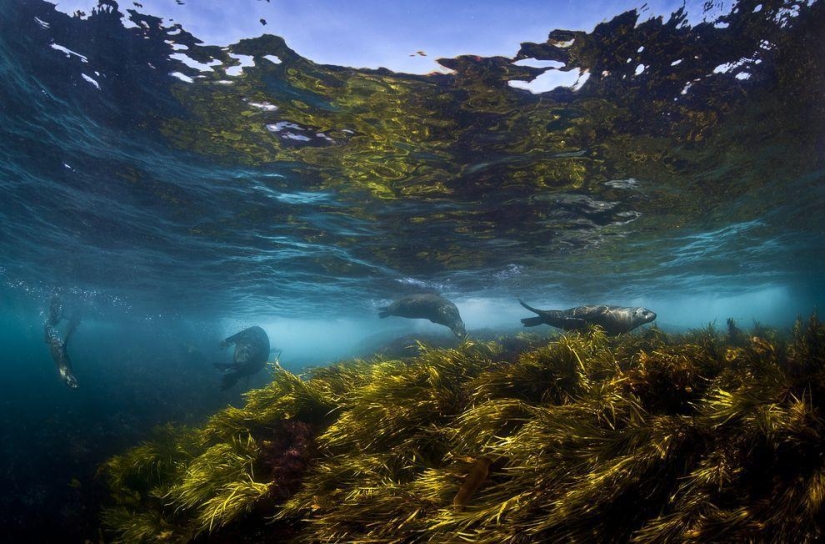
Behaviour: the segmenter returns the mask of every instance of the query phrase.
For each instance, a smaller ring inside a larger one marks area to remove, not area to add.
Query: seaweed
[[[301,377],[278,368],[272,384],[247,394],[245,406],[219,412],[199,430],[164,428],[157,438],[110,460],[104,467],[113,497],[103,519],[119,542],[258,541],[309,542],[519,542],[592,541],[615,542],[728,541],[810,542],[820,539],[825,525],[825,419],[822,412],[825,387],[825,326],[814,316],[783,333],[754,324],[753,330],[707,328],[676,337],[655,329],[611,338],[598,328],[537,341],[464,342],[448,350],[419,345],[416,356],[403,359],[359,359],[313,369]],[[524,347],[518,355],[503,345]]]

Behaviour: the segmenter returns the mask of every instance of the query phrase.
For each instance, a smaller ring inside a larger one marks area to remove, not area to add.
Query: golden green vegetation
[[[160,428],[157,438],[108,461],[103,468],[113,496],[103,518],[118,542],[627,542],[809,542],[820,538],[825,524],[825,326],[814,316],[785,335],[758,327],[746,334],[729,321],[726,332],[709,328],[675,337],[654,329],[610,339],[599,329],[547,339],[525,336],[486,343],[467,341],[452,349],[421,348],[413,358],[394,360],[355,360],[315,369],[302,378],[278,367],[269,386],[248,393],[244,408],[226,408],[199,429]]]

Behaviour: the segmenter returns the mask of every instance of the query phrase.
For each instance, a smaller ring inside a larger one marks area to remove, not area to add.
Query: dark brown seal
[[[44,325],[44,340],[49,346],[50,353],[57,366],[61,380],[69,387],[73,389],[78,389],[78,383],[73,373],[71,360],[69,357],[67,350],[68,341],[81,321],[76,317],[69,319],[69,324],[65,337],[62,339],[56,327],[63,317],[63,306],[59,296],[56,295],[52,297],[50,308],[50,314]]]
[[[588,326],[597,325],[603,328],[608,335],[615,335],[627,332],[641,325],[651,322],[656,319],[657,314],[645,308],[639,307],[627,307],[604,305],[584,306],[572,308],[565,310],[541,310],[534,308],[519,300],[522,306],[539,315],[535,317],[525,318],[521,320],[525,327],[530,327],[545,324],[565,330],[585,330]]]
[[[263,369],[268,359],[270,351],[269,339],[265,331],[260,326],[254,326],[243,330],[227,338],[221,342],[220,347],[225,348],[232,344],[236,344],[232,363],[218,363],[213,366],[225,372],[220,390],[225,390],[233,386],[241,377],[253,375]]]
[[[432,294],[419,294],[408,296],[395,301],[391,305],[379,309],[379,318],[385,318],[391,316],[396,316],[408,318],[425,318],[434,323],[446,326],[459,338],[466,336],[465,326],[454,303],[442,297]]]

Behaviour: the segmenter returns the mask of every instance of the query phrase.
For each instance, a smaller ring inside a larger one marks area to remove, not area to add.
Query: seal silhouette
[[[391,316],[410,318],[425,318],[434,323],[446,326],[459,338],[466,336],[466,330],[458,309],[453,302],[434,294],[417,294],[407,296],[395,301],[387,307],[379,308],[379,318],[385,318]]]
[[[61,299],[58,295],[54,295],[51,300],[50,307],[50,314],[44,324],[44,341],[48,344],[51,356],[57,366],[60,378],[66,385],[72,389],[77,389],[79,385],[73,373],[71,360],[68,354],[67,347],[70,337],[76,329],[80,322],[79,318],[75,317],[70,318],[68,328],[65,336],[63,339],[57,329],[58,324],[63,318],[63,307]]]
[[[232,363],[215,363],[215,367],[225,372],[222,381],[221,390],[230,389],[241,377],[253,375],[265,367],[270,351],[270,342],[266,333],[260,326],[254,326],[243,330],[227,338],[221,342],[220,347],[225,348],[233,344],[235,345]]]
[[[654,312],[642,307],[626,307],[606,305],[583,306],[562,310],[542,310],[534,308],[519,299],[522,306],[539,315],[535,317],[525,318],[521,320],[525,327],[530,327],[545,324],[565,330],[583,330],[592,325],[597,325],[603,328],[608,335],[616,335],[627,332],[639,326],[654,321],[658,315]]]

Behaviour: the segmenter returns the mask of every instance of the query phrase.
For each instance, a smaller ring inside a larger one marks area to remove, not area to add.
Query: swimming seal
[[[442,297],[432,294],[419,294],[408,296],[395,301],[390,305],[379,309],[379,318],[385,318],[391,316],[396,316],[408,318],[425,318],[434,323],[446,326],[459,338],[466,336],[465,326],[454,303]]]
[[[232,363],[218,363],[213,366],[227,373],[222,378],[221,390],[230,389],[242,376],[250,376],[263,369],[268,359],[270,351],[269,339],[265,331],[260,326],[254,326],[243,330],[227,338],[221,342],[220,347],[225,348],[234,343],[235,347]]]
[[[572,308],[565,310],[540,310],[532,307],[519,299],[522,306],[539,315],[535,317],[525,318],[521,320],[525,327],[530,327],[545,324],[565,330],[584,330],[591,325],[597,325],[603,328],[608,335],[616,335],[627,332],[641,325],[651,322],[656,319],[657,314],[645,308],[639,307],[627,307],[604,305],[584,306]]]
[[[72,389],[78,389],[78,383],[72,371],[72,364],[67,351],[67,345],[71,336],[81,321],[76,317],[69,318],[69,324],[65,338],[61,338],[56,326],[63,317],[62,313],[63,309],[62,302],[58,296],[54,296],[51,301],[49,317],[44,324],[44,340],[49,346],[50,353],[57,366],[61,380]]]

